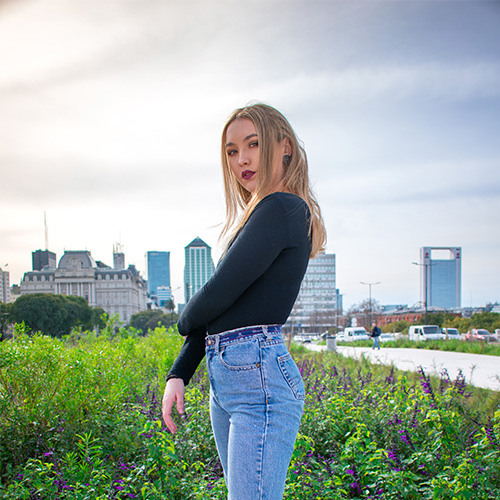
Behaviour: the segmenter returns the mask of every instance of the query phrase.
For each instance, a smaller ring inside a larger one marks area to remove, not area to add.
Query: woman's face
[[[238,118],[228,126],[226,134],[226,151],[228,162],[232,172],[242,187],[251,193],[255,191],[258,183],[259,165],[259,140],[255,126],[251,120],[244,118]],[[290,148],[287,140],[285,140],[275,145],[275,151],[273,156],[272,171],[272,183],[271,192],[279,191],[282,187],[282,182],[284,178],[284,172],[283,155],[290,154]]]

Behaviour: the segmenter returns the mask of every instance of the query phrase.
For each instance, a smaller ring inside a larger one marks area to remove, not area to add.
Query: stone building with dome
[[[124,255],[120,252],[114,252],[114,266],[110,267],[99,261],[95,262],[89,250],[83,251],[65,251],[56,268],[47,265],[41,269],[26,272],[21,283],[21,295],[32,293],[45,293],[80,296],[86,299],[90,307],[100,307],[110,315],[118,314],[121,321],[129,323],[132,315],[147,309],[147,289],[145,281],[140,275],[135,266],[131,265],[126,269]]]

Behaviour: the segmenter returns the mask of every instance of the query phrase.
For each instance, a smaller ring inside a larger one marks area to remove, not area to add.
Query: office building
[[[185,247],[184,287],[185,298],[186,304],[190,299],[211,277],[215,269],[211,255],[211,247],[207,245],[204,241],[197,237],[190,244]]]
[[[164,307],[166,301],[171,299],[170,262],[170,252],[166,251],[147,251],[148,283],[148,292],[150,296],[160,307]],[[166,290],[169,298],[165,300]],[[162,298],[158,298],[160,294]]]
[[[48,267],[54,269],[55,269],[57,264],[56,259],[56,254],[48,250],[39,250],[32,252],[32,271],[41,271],[44,267]]]
[[[284,328],[287,334],[293,328],[293,334],[302,333],[323,333],[329,328],[337,326],[341,312],[341,296],[336,286],[336,258],[335,254],[320,253],[316,258],[310,260],[295,304]]]
[[[10,274],[8,271],[4,271],[0,267],[0,302],[9,303],[11,299],[10,290]]]
[[[420,288],[421,292],[421,301],[427,309],[433,306],[446,309],[456,309],[461,307],[461,261],[462,254],[461,247],[421,247],[420,252],[421,282]]]
[[[125,255],[123,251],[123,248],[121,244],[117,244],[113,246],[113,268],[117,270],[120,270],[125,269]]]
[[[115,269],[93,259],[89,251],[65,251],[56,268],[45,267],[41,270],[36,270],[25,273],[21,285],[21,295],[32,293],[44,293],[70,295],[85,297],[90,307],[101,307],[109,315],[118,315],[121,321],[128,323],[132,315],[146,309],[146,284],[135,267],[131,265],[126,269]],[[115,262],[121,262],[120,256]]]

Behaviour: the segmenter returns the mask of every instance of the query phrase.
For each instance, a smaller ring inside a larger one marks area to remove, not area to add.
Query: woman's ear
[[[286,137],[282,140],[283,154],[283,155],[287,155],[291,156],[293,151],[292,150],[292,146],[290,141],[288,137]]]

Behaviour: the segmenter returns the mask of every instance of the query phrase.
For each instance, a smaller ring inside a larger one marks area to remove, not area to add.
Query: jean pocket
[[[278,364],[280,368],[282,375],[292,391],[296,399],[301,400],[305,400],[305,390],[302,378],[298,369],[292,357],[289,353],[283,355],[278,357]]]
[[[261,354],[259,342],[251,341],[246,342],[239,342],[234,344],[225,346],[221,349],[220,358],[221,363],[228,369],[235,371],[239,371],[255,369],[260,367]]]

